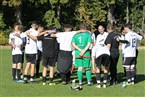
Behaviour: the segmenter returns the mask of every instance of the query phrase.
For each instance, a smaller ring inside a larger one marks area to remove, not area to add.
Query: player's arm
[[[96,51],[96,44],[92,49],[92,57],[91,55],[92,61],[92,72],[95,73],[96,71],[95,61]]]
[[[85,32],[89,32],[90,34],[90,31],[88,30],[82,30],[84,29],[75,31],[76,33],[76,34]]]
[[[85,49],[81,51],[80,56],[83,56],[85,53],[89,48],[91,44],[91,42],[89,42],[85,48]]]
[[[11,33],[9,36],[9,44],[12,48],[16,48],[16,46],[13,41],[14,38],[11,37]]]
[[[72,45],[74,48],[80,51],[82,51],[82,49],[80,49],[73,41]]]
[[[30,32],[26,32],[26,35],[31,38],[31,39],[35,41],[36,39],[37,41],[37,37],[30,34]]]
[[[38,34],[38,36],[42,36],[46,34],[50,34],[54,33],[54,30],[47,30],[45,31],[44,31]]]

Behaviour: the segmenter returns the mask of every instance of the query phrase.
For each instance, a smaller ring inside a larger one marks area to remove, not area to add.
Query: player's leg
[[[54,67],[56,62],[56,58],[55,57],[53,58],[49,58],[49,66],[50,70],[49,75],[49,81],[50,81],[49,85],[55,85],[55,83],[53,83],[54,73]]]
[[[126,72],[127,85],[130,85],[131,83],[131,72],[130,68],[131,64],[130,66],[131,62],[131,59],[133,58],[128,57],[124,58],[125,59],[123,67],[124,65]]]
[[[28,73],[31,63],[29,62],[27,62],[26,65],[24,72],[24,83],[27,83],[28,77]]]
[[[36,59],[36,54],[32,54],[31,57],[31,64],[30,77],[30,81],[33,82],[34,80],[35,71]]]
[[[109,70],[110,56],[105,54],[104,56],[103,54],[103,58],[102,62],[103,60],[104,70],[104,75],[103,84],[103,88],[106,88],[107,86],[108,74]]]
[[[91,65],[92,67],[90,60],[91,62],[90,58],[83,58],[83,66],[85,69],[85,70],[87,81],[88,86],[91,86]]]
[[[66,72],[66,80],[67,84],[70,84],[71,83],[70,79],[71,75],[71,71],[70,70],[67,74]]]
[[[43,69],[42,76],[43,85],[46,85],[46,79],[48,66],[44,65],[46,66],[43,65]]]
[[[18,82],[22,81],[21,80],[21,74],[22,62],[22,55],[17,55],[17,72]]]
[[[130,66],[131,76],[131,83],[134,84],[136,75],[136,64],[135,66],[136,62],[136,58],[134,58],[136,57],[132,58],[132,65]]]
[[[100,56],[99,57],[95,59],[96,67],[96,78],[97,86],[95,87],[100,88],[101,88],[101,72],[100,74],[102,60],[102,55]]]
[[[77,74],[79,82],[79,85],[82,85],[83,71],[83,67],[81,66],[79,66],[78,69]]]
[[[43,85],[46,85],[46,79],[48,67],[48,58],[46,56],[42,55],[42,63],[43,67],[42,76]]]
[[[12,69],[12,78],[14,82],[16,79],[16,55],[12,55],[12,62],[13,60]]]
[[[39,77],[39,74],[40,64],[42,56],[42,53],[39,49],[37,55],[36,68],[36,75],[35,73],[36,77]]]

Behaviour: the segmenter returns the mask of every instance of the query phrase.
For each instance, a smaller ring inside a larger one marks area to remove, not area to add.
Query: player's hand
[[[119,42],[119,38],[117,36],[116,41]]]
[[[30,34],[30,32],[26,32],[26,35],[29,36]]]
[[[82,50],[80,54],[80,56],[83,56],[84,55],[86,51],[84,50]]]
[[[20,34],[16,33],[15,32],[15,36],[20,37]]]
[[[13,46],[11,47],[16,48],[16,45],[14,44],[11,45]]]

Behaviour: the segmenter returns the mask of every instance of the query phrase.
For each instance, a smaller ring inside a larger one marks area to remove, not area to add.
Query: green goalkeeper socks
[[[79,70],[78,72],[77,70],[78,79],[79,81],[82,80],[83,72]]]
[[[86,76],[88,81],[91,81],[91,70],[86,70]]]

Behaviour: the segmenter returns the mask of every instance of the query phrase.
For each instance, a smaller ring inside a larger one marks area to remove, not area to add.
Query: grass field
[[[81,91],[71,91],[70,89],[70,85],[65,85],[67,86],[61,85],[60,80],[59,78],[54,80],[58,84],[54,86],[45,85],[47,86],[42,86],[42,82],[35,84],[29,84],[17,83],[12,81],[11,70],[11,50],[9,49],[5,49],[1,47],[0,52],[0,93],[0,97],[145,97],[145,50],[139,50],[139,54],[137,68],[137,73],[138,71],[137,78],[137,82],[136,84],[131,86],[127,86],[126,88],[121,88],[121,83],[123,79],[123,70],[121,62],[121,56],[118,65],[118,70],[119,82],[118,84],[113,86],[109,86],[105,89],[102,88],[100,89],[95,88],[96,84],[92,86],[83,85],[83,90]],[[35,80],[39,80],[41,79],[37,79]],[[76,78],[76,76],[73,77]]]

